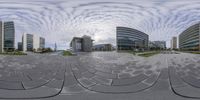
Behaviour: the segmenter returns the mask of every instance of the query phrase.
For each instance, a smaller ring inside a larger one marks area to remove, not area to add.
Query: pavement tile
[[[130,78],[122,79],[113,79],[112,85],[114,86],[118,86],[125,85],[137,84],[144,80],[148,78],[148,76],[144,74],[141,74]]]
[[[107,73],[99,71],[98,70],[95,74],[103,77],[111,79],[119,77],[116,75],[118,74]]]

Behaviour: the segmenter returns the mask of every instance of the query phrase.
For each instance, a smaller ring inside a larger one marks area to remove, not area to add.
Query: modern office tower
[[[23,44],[22,42],[23,46],[23,50],[24,52],[29,51],[38,51],[36,50],[41,49],[45,47],[45,39],[36,35],[24,33],[22,38]]]
[[[114,49],[112,45],[113,44],[96,44],[98,45],[94,45],[93,48],[94,51],[110,51],[114,50]]]
[[[4,29],[3,33],[4,31],[3,36],[4,34],[4,50],[7,51],[12,51],[16,48],[14,47],[15,43],[15,31],[14,22],[12,21],[8,21],[10,22],[4,22],[3,29]]]
[[[82,52],[80,51],[87,52],[91,52],[92,50],[93,41],[90,36],[87,36],[85,35],[81,37],[74,37],[72,40],[70,44],[70,46],[72,49],[72,51],[77,52]]]
[[[135,29],[124,27],[117,27],[116,33],[117,37],[117,50],[147,50],[148,48],[148,42],[149,36],[146,34],[142,32]]]
[[[38,48],[40,48],[40,37],[36,35],[33,35],[33,47],[34,51],[37,51]]]
[[[191,50],[198,51],[196,50],[200,51],[200,23],[193,25],[188,28],[179,35],[179,49],[182,50]]]
[[[14,44],[15,46],[15,31],[14,22],[12,21],[4,22],[0,21],[0,51],[1,53],[5,51],[14,51],[15,47]]]
[[[4,38],[3,33],[3,23],[4,22],[0,21],[0,52],[1,54],[4,50],[3,51],[4,46],[4,42],[3,44],[4,40],[3,36]]]
[[[45,38],[41,37],[40,38],[40,43],[39,41],[40,45],[39,43],[39,48],[45,48]]]
[[[33,51],[33,35],[32,34],[28,34],[24,33],[22,37],[23,50],[24,52],[29,51]]]
[[[149,49],[163,49],[161,50],[166,49],[166,41],[149,41]]]
[[[93,41],[90,36],[85,35],[83,36],[82,37],[82,41],[83,51],[87,52],[91,52],[92,51]]]
[[[23,47],[22,42],[18,42],[18,50],[21,51],[23,50]]]
[[[177,37],[172,37],[171,42],[171,49],[174,50],[172,49],[177,49]]]

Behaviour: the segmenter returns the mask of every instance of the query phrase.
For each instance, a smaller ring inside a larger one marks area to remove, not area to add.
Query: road
[[[95,52],[91,53],[81,53],[77,56],[65,57],[58,54],[37,55],[17,56],[0,56],[0,99],[16,99],[20,100],[22,99],[47,100],[171,100],[200,100],[200,55],[197,55],[185,53],[175,54],[177,53],[166,53],[166,52],[147,58],[136,56],[127,53],[105,52]]]

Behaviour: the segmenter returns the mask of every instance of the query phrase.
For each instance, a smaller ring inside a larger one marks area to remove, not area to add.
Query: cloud
[[[116,26],[123,26],[137,29],[146,33],[149,35],[151,40],[162,40],[169,41],[172,36],[177,36],[183,31],[190,26],[200,21],[200,2],[197,0],[189,0],[191,1],[183,0],[143,0],[141,1],[135,0],[83,0],[85,1],[79,0],[55,1],[56,0],[37,1],[33,0],[28,1],[12,0],[6,0],[4,1],[0,1],[0,20],[11,20],[15,21],[17,42],[21,40],[21,36],[23,32],[38,34],[46,38],[47,46],[54,47],[55,41],[60,49],[69,48],[69,43],[74,36],[91,35],[94,40],[95,38],[95,44],[102,43],[116,43]]]

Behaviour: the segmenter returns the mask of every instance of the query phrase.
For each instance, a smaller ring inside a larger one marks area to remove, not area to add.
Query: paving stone
[[[160,79],[164,80],[168,79],[168,69],[166,68],[162,69],[161,72],[163,74],[160,75]]]
[[[153,73],[153,71],[152,70],[148,70],[144,73],[148,75],[149,75]]]
[[[93,85],[97,83],[95,83],[87,79],[83,78],[84,79],[79,79],[79,81],[84,87],[88,87]]]
[[[48,97],[53,95],[58,94],[59,91],[58,90],[46,87],[40,87],[42,88],[38,88],[29,90],[11,90],[13,91],[7,90],[0,90],[0,97],[3,98],[14,98],[12,99],[21,98],[30,98],[34,99],[32,98]]]
[[[186,67],[191,68],[195,66],[195,64],[189,64],[184,67]]]
[[[182,71],[180,71],[176,73],[181,77],[186,76],[186,73]]]
[[[171,84],[173,87],[182,87],[186,85],[187,84],[183,83],[183,81],[181,79],[177,74],[175,68],[171,67],[169,67],[169,71]]]
[[[155,82],[156,82],[156,81],[158,77],[158,75],[156,74],[152,74],[145,80],[144,81],[145,83],[152,84]]]
[[[147,65],[143,67],[145,68],[143,69],[149,69],[153,67],[151,65]]]
[[[63,84],[63,80],[59,80],[53,79],[55,80],[51,80],[47,85],[44,85],[50,88],[52,88],[61,89]]]
[[[99,85],[95,85],[91,87],[88,87],[92,90],[93,90],[97,92],[110,93],[128,93],[137,92],[144,89],[148,87],[149,85],[142,83],[139,84],[126,86],[113,86]]]
[[[130,78],[122,79],[113,79],[112,85],[114,86],[118,86],[125,85],[137,84],[144,80],[148,78],[149,77],[144,74],[141,74]]]
[[[174,90],[176,93],[184,96],[192,97],[196,97],[200,98],[199,93],[200,93],[200,89],[191,87],[192,86],[185,86],[183,87],[175,87]]]
[[[102,67],[95,67],[96,70],[99,71],[107,73],[112,73],[112,70],[108,68]]]
[[[132,73],[135,74],[135,75],[143,73],[143,70],[137,70]]]
[[[37,88],[38,87],[42,86],[47,83],[49,82],[45,80],[40,79],[42,80],[29,81],[24,81],[22,82],[25,89]]]
[[[85,91],[85,88],[79,85],[72,85],[74,86],[66,87],[65,86],[65,91],[67,91],[68,93],[72,92],[70,93],[78,92]]]
[[[98,84],[111,85],[112,80],[110,79],[109,79],[102,77],[98,76],[94,76],[91,80],[93,82]]]
[[[14,90],[19,89],[24,89],[21,83],[22,82],[12,82],[0,81],[0,89],[14,89],[12,90],[16,89]]]
[[[125,72],[132,72],[134,70],[132,69],[126,69]]]
[[[95,77],[94,76],[95,74],[88,72],[84,72],[86,73],[82,73],[82,77],[89,78]]]
[[[77,84],[77,80],[73,77],[75,76],[70,75],[66,75],[65,79],[65,83],[64,86],[69,86]]]
[[[186,76],[182,78],[184,81],[191,85],[195,87],[200,88],[200,80],[192,76]]]
[[[111,79],[116,78],[117,78],[117,74],[106,73],[104,72],[98,71],[94,74],[104,77]]]
[[[130,73],[121,73],[117,76],[121,79],[126,78],[131,78],[132,77]]]

